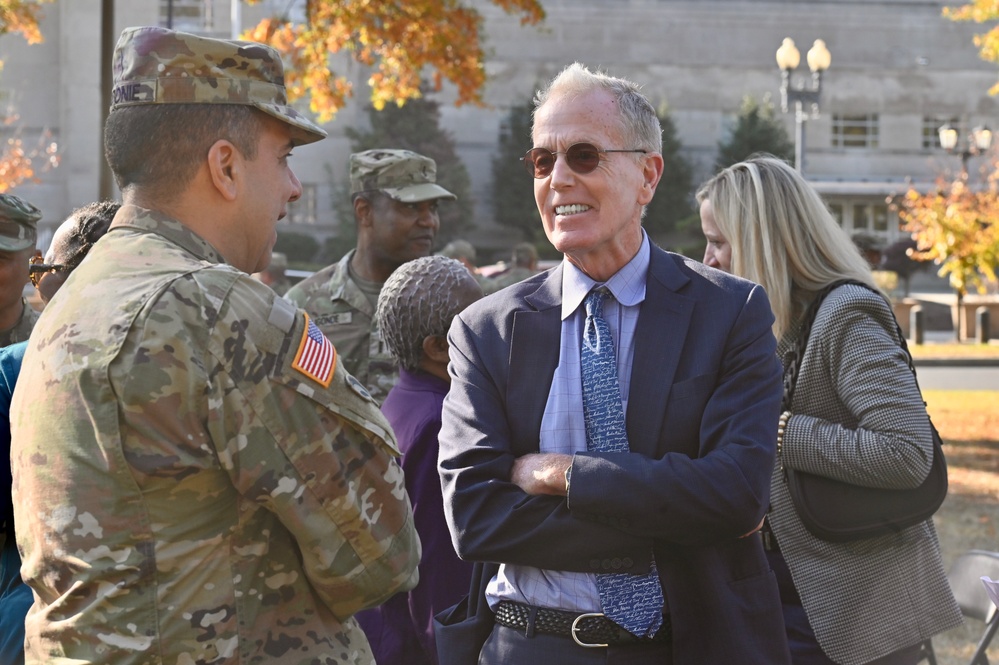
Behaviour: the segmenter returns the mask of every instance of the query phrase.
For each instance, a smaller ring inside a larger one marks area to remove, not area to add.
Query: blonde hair
[[[854,243],[834,219],[816,191],[799,173],[784,162],[770,155],[756,155],[725,169],[701,186],[696,195],[697,203],[709,200],[718,229],[731,246],[731,273],[763,285],[768,294],[775,317],[773,331],[778,340],[782,337],[816,292],[830,283],[842,279],[856,279],[876,289],[870,267]]]

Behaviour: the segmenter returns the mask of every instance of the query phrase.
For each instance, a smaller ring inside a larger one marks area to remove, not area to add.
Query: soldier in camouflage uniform
[[[358,235],[357,246],[337,263],[318,272],[290,289],[285,297],[310,313],[322,332],[333,341],[347,369],[362,382],[377,401],[381,402],[398,379],[398,368],[377,327],[375,312],[381,287],[396,268],[408,261],[430,255],[439,225],[438,204],[441,199],[455,200],[454,194],[436,184],[436,163],[432,159],[410,151],[376,149],[350,155],[351,190]]]
[[[291,283],[286,274],[288,264],[286,255],[278,252],[273,252],[270,263],[265,270],[253,273],[253,277],[267,285],[279,295],[283,295],[291,288]]]
[[[23,293],[29,279],[29,260],[34,252],[37,235],[36,225],[42,214],[35,206],[11,194],[0,194],[0,347],[27,340],[39,316],[24,298]]]
[[[488,285],[484,287],[484,292],[488,294],[524,280],[537,273],[537,249],[530,243],[523,242],[514,246],[512,254],[512,266],[488,280]]]
[[[27,663],[202,664],[372,664],[371,648],[351,615],[415,585],[420,548],[391,429],[366,392],[344,369],[333,347],[304,313],[247,274],[265,267],[275,240],[275,225],[302,188],[287,162],[293,147],[321,139],[325,132],[287,105],[279,53],[264,45],[204,38],[159,28],[129,28],[122,33],[114,53],[113,106],[105,128],[105,151],[125,201],[109,230],[51,300],[29,343],[12,408],[15,517],[24,578],[37,596],[25,623]]]

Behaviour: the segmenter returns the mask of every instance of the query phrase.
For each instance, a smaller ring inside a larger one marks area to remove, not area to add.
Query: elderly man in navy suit
[[[460,610],[440,615],[438,639],[442,664],[453,663],[455,648],[478,654],[479,664],[772,664],[789,662],[776,584],[756,531],[768,507],[770,473],[774,463],[781,384],[769,302],[762,288],[653,246],[640,223],[663,172],[660,128],[654,108],[632,82],[592,72],[577,62],[560,73],[536,98],[532,149],[524,156],[548,239],[566,258],[559,266],[479,301],[456,318],[449,332],[452,386],[445,401],[439,463],[449,526],[459,556],[475,562],[478,592],[469,602],[469,618],[459,624]]]

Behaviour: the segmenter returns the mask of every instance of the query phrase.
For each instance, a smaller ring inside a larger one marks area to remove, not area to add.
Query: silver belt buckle
[[[574,619],[571,625],[571,636],[575,643],[584,648],[595,648],[608,647],[610,644],[588,643],[581,641],[577,635],[577,631],[582,630],[578,625],[581,619],[592,617],[604,617],[604,613],[595,612],[590,613],[585,613],[581,614]]]

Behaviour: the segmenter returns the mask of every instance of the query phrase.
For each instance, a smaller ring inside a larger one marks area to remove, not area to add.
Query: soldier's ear
[[[359,196],[354,199],[353,203],[355,215],[358,225],[363,226],[369,226],[373,224],[373,202],[369,199],[363,196]]]
[[[232,201],[236,199],[238,192],[238,180],[241,173],[241,155],[234,145],[228,141],[220,139],[213,144],[209,150],[207,158],[208,169],[214,186],[221,196],[228,201]]]

